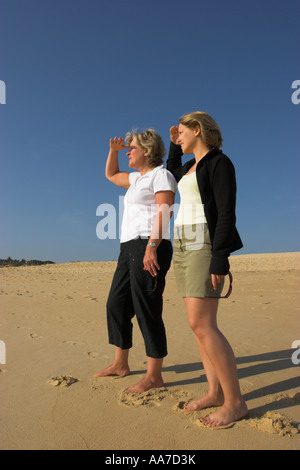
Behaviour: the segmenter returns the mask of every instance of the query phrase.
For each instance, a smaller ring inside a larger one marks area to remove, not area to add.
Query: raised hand
[[[171,141],[175,144],[177,144],[178,139],[179,137],[179,133],[178,126],[172,126],[170,129],[170,137]]]
[[[113,150],[117,150],[117,151],[129,148],[129,146],[125,145],[124,144],[124,139],[116,137],[114,139],[110,139],[110,148]]]
[[[129,172],[124,172],[119,170],[119,166],[118,159],[119,151],[130,147],[125,145],[124,144],[124,139],[116,137],[114,139],[110,138],[110,148],[109,153],[107,159],[105,171],[105,175],[107,179],[118,186],[128,189],[130,185],[129,182]]]

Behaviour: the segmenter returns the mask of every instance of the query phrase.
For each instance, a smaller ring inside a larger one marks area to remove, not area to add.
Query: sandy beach
[[[163,372],[165,387],[134,396],[125,395],[123,391],[142,377],[147,368],[143,340],[134,320],[134,346],[130,354],[131,375],[124,378],[94,378],[93,374],[112,363],[114,348],[108,344],[105,305],[116,262],[88,262],[35,266],[7,267],[0,269],[1,284],[0,289],[0,340],[5,343],[6,355],[5,364],[0,364],[0,449],[123,450],[204,450],[217,449],[250,450],[259,449],[298,450],[300,446],[300,389],[299,366],[300,353],[292,345],[298,339],[300,349],[299,318],[299,289],[300,253],[282,253],[278,254],[236,255],[230,259],[234,279],[232,296],[220,301],[219,326],[231,344],[236,356],[241,388],[249,409],[249,416],[227,428],[209,429],[200,424],[199,418],[208,414],[210,410],[187,413],[182,410],[184,404],[204,394],[207,389],[206,379],[192,332],[189,328],[182,299],[177,294],[173,269],[169,270],[164,298],[164,318],[167,332],[169,353],[164,363]]]

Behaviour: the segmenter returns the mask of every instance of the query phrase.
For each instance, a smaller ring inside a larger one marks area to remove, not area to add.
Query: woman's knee
[[[215,319],[210,316],[204,315],[203,316],[199,315],[189,315],[188,318],[189,325],[192,330],[197,337],[201,340],[211,334],[218,329]]]
[[[189,325],[193,332],[196,332],[199,328],[199,322],[194,318],[188,317],[188,321]]]
[[[210,327],[204,326],[196,322],[189,322],[190,327],[195,335],[201,343],[202,342],[203,342],[207,336],[211,333],[212,329]]]

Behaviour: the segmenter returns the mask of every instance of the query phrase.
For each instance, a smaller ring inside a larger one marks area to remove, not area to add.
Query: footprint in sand
[[[167,392],[167,388],[156,388],[140,394],[130,394],[125,391],[122,392],[120,398],[120,403],[124,405],[129,407],[134,406],[152,406],[157,405],[155,406],[160,406],[160,402],[166,397]]]
[[[97,352],[90,351],[92,352],[87,352],[87,355],[92,358],[95,359],[99,357],[99,353]]]
[[[35,333],[31,333],[27,336],[31,339],[42,339],[43,337]],[[21,329],[30,331],[31,330],[33,329],[30,327],[21,326],[17,326],[17,329]]]
[[[85,296],[84,294],[84,298],[86,298],[88,300],[98,302],[98,301],[97,297],[94,297],[94,296],[90,294],[86,294]]]
[[[73,346],[84,346],[87,344],[83,342],[67,341],[62,341],[63,344],[67,344]]]
[[[37,335],[39,334],[33,333],[32,333],[28,336],[32,339],[41,339],[44,337]]]
[[[300,423],[295,422],[291,420],[285,416],[281,414],[272,412],[267,412],[259,417],[251,418],[245,420],[251,426],[261,431],[273,434],[278,434],[282,436],[292,436],[300,432]]]
[[[179,411],[184,411],[184,409],[188,403],[187,401],[181,401],[179,402],[175,405],[174,410]]]
[[[126,406],[160,406],[162,401],[166,399],[177,400],[184,397],[187,397],[188,394],[182,390],[176,389],[171,391],[164,387],[160,388],[155,388],[140,394],[129,394],[124,391],[121,394],[120,399],[120,403]]]

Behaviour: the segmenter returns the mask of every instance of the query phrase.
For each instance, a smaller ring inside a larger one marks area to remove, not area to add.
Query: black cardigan
[[[224,275],[228,274],[230,266],[228,260],[230,253],[242,248],[243,245],[235,225],[236,219],[235,211],[236,201],[236,186],[235,169],[230,159],[217,148],[212,148],[198,163],[196,169],[196,176],[210,235],[212,246],[212,256],[210,268],[210,273],[215,274]],[[188,172],[195,162],[195,158],[182,165],[182,151],[180,146],[176,145],[171,142],[167,164],[167,168],[174,176],[177,182]]]

